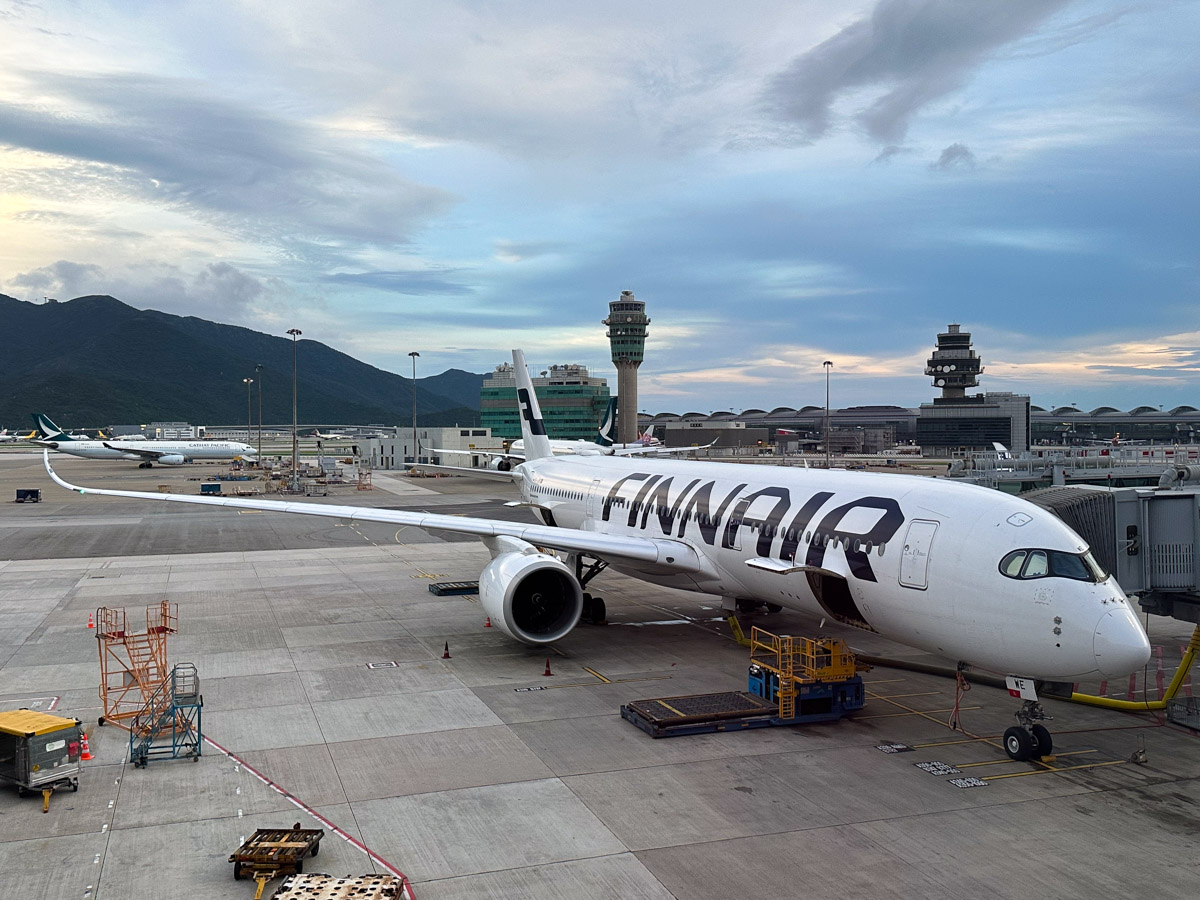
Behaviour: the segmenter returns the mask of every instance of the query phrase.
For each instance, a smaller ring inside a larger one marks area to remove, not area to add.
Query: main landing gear
[[[581,617],[581,621],[596,625],[606,624],[606,605],[603,598],[584,592],[583,597],[583,609]],[[590,581],[608,566],[607,562],[599,559],[594,559],[589,563],[585,563],[582,555],[576,555],[575,560],[576,576],[581,586],[585,588]]]
[[[146,469],[152,468],[152,462],[141,462],[137,468]]]
[[[1033,758],[1042,758],[1051,754],[1053,749],[1053,742],[1050,732],[1039,721],[1053,718],[1047,715],[1038,701],[1026,699],[1016,714],[1019,724],[1006,730],[1003,739],[1004,747],[1008,756],[1015,761],[1026,761]]]

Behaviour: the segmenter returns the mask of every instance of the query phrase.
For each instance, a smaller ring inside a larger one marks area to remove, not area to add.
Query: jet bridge
[[[1185,484],[1191,478],[1178,478],[1179,486],[1152,488],[1109,488],[1082,486],[1051,487],[1027,493],[1021,496],[1059,516],[1089,543],[1098,561],[1113,574],[1126,593],[1137,597],[1144,611],[1200,625],[1200,486]]]

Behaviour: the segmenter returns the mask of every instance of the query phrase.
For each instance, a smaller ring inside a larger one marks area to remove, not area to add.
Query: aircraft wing
[[[514,480],[511,470],[507,471],[477,467],[462,467],[428,464],[415,464],[411,467],[416,471],[480,477],[490,479],[510,482]]]
[[[299,502],[156,493],[82,487],[68,483],[56,474],[50,462],[48,450],[44,450],[44,465],[51,478],[62,487],[79,493],[168,502],[187,503],[271,512],[288,513],[417,527],[423,530],[468,535],[484,539],[506,536],[522,540],[539,547],[651,564],[666,572],[695,573],[701,570],[701,558],[689,544],[677,540],[603,534],[584,530],[430,513]]]
[[[524,461],[525,457],[523,453],[515,452],[468,449],[469,450],[424,447],[423,451],[431,455],[478,455],[492,457],[507,458]]]
[[[715,440],[706,445],[681,447],[646,446],[642,447],[627,446],[611,448],[614,456],[649,456],[672,455],[682,455],[693,451],[711,448],[716,444]]]
[[[183,455],[175,451],[168,453],[163,451],[129,447],[124,445],[120,446],[114,446],[110,443],[104,440],[103,447],[121,452],[127,453],[152,461],[158,460],[165,455]]]

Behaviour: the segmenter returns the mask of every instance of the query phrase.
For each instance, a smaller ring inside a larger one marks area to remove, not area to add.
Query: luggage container
[[[40,790],[43,794],[43,812],[48,811],[50,795],[57,789],[77,790],[80,770],[82,730],[78,719],[69,719],[29,710],[0,711],[0,780],[16,784],[19,796],[28,791]]]
[[[30,502],[36,503],[41,501],[41,489],[16,489],[15,494],[15,502],[21,503]]]

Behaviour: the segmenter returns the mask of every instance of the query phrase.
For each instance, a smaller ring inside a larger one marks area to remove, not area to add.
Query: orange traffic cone
[[[442,659],[450,659],[451,657],[448,647],[448,642],[445,643],[444,651]]]
[[[83,731],[82,735],[81,756],[81,760],[90,760],[94,758],[90,751],[87,733]]]
[[[90,629],[94,629],[95,625],[94,626],[93,614],[89,612],[87,628]]]
[[[489,617],[485,618],[485,623],[484,627],[489,628],[493,627]]]
[[[553,674],[551,670],[549,658],[547,656],[546,660],[545,671],[543,672],[543,676],[552,676]]]

